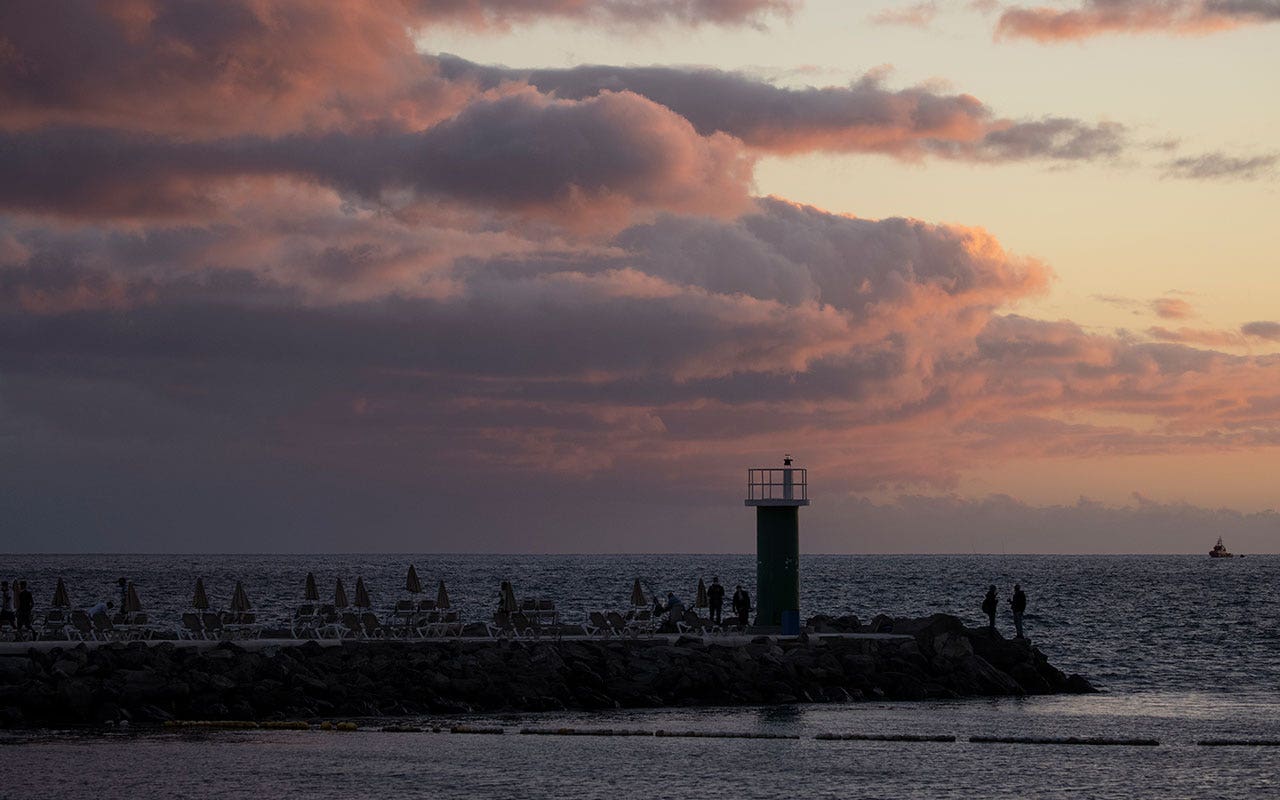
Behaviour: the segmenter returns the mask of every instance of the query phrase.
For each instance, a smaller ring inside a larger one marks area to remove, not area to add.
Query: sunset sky
[[[1220,534],[1236,552],[1280,551],[1280,137],[1280,0],[939,0],[388,0],[376,3],[270,0],[0,4],[0,551],[751,552],[753,513],[742,506],[746,467],[775,465],[787,451],[809,470],[814,505],[801,513],[805,552],[1205,552]]]

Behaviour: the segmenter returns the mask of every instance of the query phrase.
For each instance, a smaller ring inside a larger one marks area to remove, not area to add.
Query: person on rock
[[[1025,611],[1027,603],[1027,598],[1019,584],[1015,584],[1010,603],[1012,610],[1017,639],[1023,639],[1023,615]]]
[[[738,617],[738,624],[744,627],[748,625],[748,618],[751,608],[750,595],[741,585],[737,585],[732,600],[732,606],[734,611]]]
[[[722,610],[724,594],[725,593],[723,585],[721,585],[718,577],[713,577],[712,583],[707,592],[710,620],[716,624],[722,624]]]
[[[988,617],[988,630],[995,631],[995,618],[998,606],[997,591],[995,585],[990,585],[981,606],[982,610]]]

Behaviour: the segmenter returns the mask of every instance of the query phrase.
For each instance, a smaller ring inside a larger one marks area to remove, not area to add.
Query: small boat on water
[[[1219,537],[1217,543],[1209,552],[1209,556],[1212,558],[1231,558],[1235,556],[1232,553],[1228,551],[1223,542],[1222,537]]]

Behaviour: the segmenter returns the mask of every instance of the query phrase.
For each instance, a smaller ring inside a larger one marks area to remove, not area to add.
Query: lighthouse
[[[807,470],[793,466],[793,460],[789,454],[784,457],[782,468],[752,468],[748,470],[748,484],[745,505],[756,508],[757,552],[757,610],[755,625],[781,627],[784,635],[799,634],[799,570],[798,509],[810,503],[807,492]]]

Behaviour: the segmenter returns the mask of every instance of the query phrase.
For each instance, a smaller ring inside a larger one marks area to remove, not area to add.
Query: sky
[[[1278,0],[858,0],[389,0],[377,4],[288,0],[115,1],[0,5],[0,552],[752,552],[754,513],[742,504],[746,471],[793,455],[808,471],[813,505],[800,513],[805,552],[1204,553],[1220,535],[1235,552],[1280,552],[1275,475],[1280,464],[1280,225],[1280,60]]]

